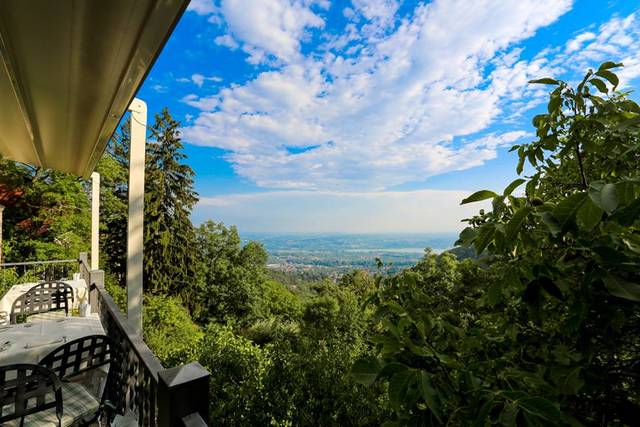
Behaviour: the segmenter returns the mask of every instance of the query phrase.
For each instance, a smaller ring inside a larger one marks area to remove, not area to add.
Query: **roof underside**
[[[0,8],[0,153],[3,157],[29,164],[87,176],[93,171],[119,121],[187,5],[189,0],[111,0],[107,1],[61,0],[1,0]]]

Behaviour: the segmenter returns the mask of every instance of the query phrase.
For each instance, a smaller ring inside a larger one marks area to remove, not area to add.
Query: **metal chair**
[[[52,371],[42,366],[29,364],[13,364],[15,365],[0,366],[0,426],[25,426],[25,419],[47,412],[51,421],[61,426],[63,414],[63,407],[62,386],[60,381]],[[30,419],[27,424],[31,423]]]
[[[68,317],[69,309],[69,298],[72,305],[74,301],[74,295],[73,288],[66,283],[58,281],[52,282],[46,282],[36,285],[30,289],[24,294],[18,297],[13,303],[10,315],[10,323],[15,324],[19,315],[28,316],[63,309]]]
[[[90,335],[70,341],[60,346],[45,356],[39,364],[53,371],[65,383],[70,383],[81,375],[105,366],[109,366],[104,391],[101,396],[99,405],[92,417],[92,421],[103,412],[112,406],[107,398],[114,400],[119,397],[112,395],[113,385],[119,380],[118,357],[117,346],[112,339],[104,335]],[[79,384],[75,384],[80,387],[87,388]],[[109,419],[114,415],[109,413]]]

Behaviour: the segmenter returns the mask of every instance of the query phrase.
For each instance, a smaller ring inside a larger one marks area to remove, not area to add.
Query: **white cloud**
[[[164,93],[168,91],[168,88],[165,86],[161,84],[155,84],[151,86],[151,88],[152,90],[158,93]]]
[[[219,83],[224,79],[216,76],[205,76],[201,74],[197,73],[188,78],[186,77],[177,78],[176,81],[183,83],[192,83],[198,87],[202,87],[205,82],[208,81]]]
[[[350,21],[340,35],[325,34],[325,43],[313,52],[304,54],[301,47],[312,30],[324,27],[323,15],[311,1],[256,1],[251,8],[239,0],[222,2],[221,9],[230,37],[250,54],[249,62],[260,62],[269,69],[245,84],[227,86],[212,96],[187,95],[182,101],[202,111],[182,132],[188,142],[225,149],[237,174],[263,187],[316,190],[377,190],[447,172],[477,166],[496,156],[497,149],[525,136],[524,132],[486,132],[495,124],[512,122],[547,98],[546,88],[528,85],[528,79],[596,66],[604,59],[623,60],[628,67],[621,74],[628,79],[640,75],[640,24],[637,17],[615,18],[596,30],[584,31],[566,44],[540,52],[528,61],[521,58],[520,42],[554,21],[571,8],[572,0],[474,1],[436,0],[427,5],[417,5],[414,11],[401,20],[396,16],[397,4],[390,0],[356,0],[343,13]]]
[[[305,0],[222,0],[220,6],[220,16],[224,19],[228,33],[216,39],[216,43],[234,48],[242,44],[242,49],[249,54],[249,61],[256,64],[267,61],[272,57],[280,61],[290,62],[300,58],[300,42],[306,35],[309,28],[322,28],[324,24],[323,19],[312,11],[312,6],[327,8],[326,2],[321,2]]]
[[[307,29],[323,26],[322,18],[311,11],[309,3],[271,2],[248,8],[237,1],[223,1],[221,9],[231,34],[252,54],[251,62],[273,56],[283,61],[245,84],[226,87],[213,96],[201,98],[190,96],[183,101],[203,110],[193,124],[184,129],[184,137],[188,142],[228,149],[228,158],[238,174],[264,187],[311,189],[381,189],[450,171],[468,168],[495,157],[497,145],[510,143],[523,136],[522,132],[477,136],[501,116],[516,110],[507,103],[523,98],[527,79],[546,68],[545,60],[520,61],[518,51],[508,56],[507,49],[555,20],[570,8],[572,1],[483,1],[469,2],[437,0],[427,5],[419,5],[409,17],[395,24],[396,3],[389,0],[356,0],[352,6],[352,19],[360,24],[351,24],[350,41],[329,40],[332,53],[301,55],[300,47]],[[484,68],[492,61],[498,61],[491,76],[484,75]],[[303,16],[288,26],[285,16]],[[523,109],[532,106],[523,99],[518,108]],[[347,45],[352,54],[341,52]]]
[[[466,191],[421,190],[404,192],[328,192],[282,191],[247,194],[239,194],[210,198],[202,198],[193,213],[195,223],[211,218],[219,218],[228,223],[237,225],[242,231],[299,232],[349,232],[353,233],[418,232],[458,232],[465,226],[460,221],[475,214],[479,208],[487,206],[482,204],[460,205],[460,200],[469,195]]]
[[[195,12],[199,15],[209,15],[217,12],[217,9],[213,1],[214,0],[191,0],[187,9],[189,11]]]
[[[218,36],[213,40],[216,44],[221,46],[225,46],[233,50],[237,49],[239,46],[237,42],[233,39],[233,37],[228,34],[224,34],[226,35]]]
[[[613,60],[624,63],[625,68],[617,71],[623,85],[640,76],[640,16],[637,12],[626,17],[616,17],[601,25],[595,34],[590,32],[581,33],[568,44],[579,43],[581,47],[577,51],[567,50],[572,55],[569,62],[566,55],[561,55],[555,60],[571,64],[574,70],[582,72],[588,68],[596,68],[602,61]]]

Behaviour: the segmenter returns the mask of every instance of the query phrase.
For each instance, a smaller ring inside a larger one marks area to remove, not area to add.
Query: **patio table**
[[[98,313],[94,313],[86,317],[71,317],[14,325],[0,326],[0,366],[16,363],[32,363],[36,364],[48,353],[66,342],[89,335],[105,335]]]
[[[12,286],[0,300],[0,325],[8,324],[11,310],[13,304],[17,298],[25,293],[38,284],[38,282],[31,283],[25,283]],[[87,285],[84,279],[79,279],[75,280],[61,280],[59,281],[69,285],[73,290],[74,295],[73,308],[78,308],[80,299],[84,297],[88,297],[88,292]]]

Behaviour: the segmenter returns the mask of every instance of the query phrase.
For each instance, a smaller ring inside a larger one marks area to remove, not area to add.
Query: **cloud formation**
[[[640,75],[639,48],[624,50],[622,45],[640,44],[640,20],[634,15],[605,24],[596,31],[579,34],[564,46],[543,52],[528,61],[521,58],[520,42],[534,35],[537,30],[551,24],[572,7],[572,0],[479,0],[472,2],[457,0],[439,0],[419,5],[404,15],[398,15],[399,3],[393,0],[355,0],[341,11],[347,22],[339,31],[328,31],[325,17],[329,4],[324,1],[302,0],[222,0],[219,8],[207,6],[207,1],[193,7],[195,12],[210,16],[222,32],[215,43],[246,52],[248,62],[260,68],[255,78],[243,84],[224,87],[212,96],[187,95],[183,101],[201,112],[182,132],[187,142],[224,149],[237,174],[265,188],[343,191],[377,191],[451,171],[475,167],[496,156],[498,147],[507,146],[527,135],[519,129],[490,129],[499,120],[509,124],[545,98],[544,89],[526,86],[529,78],[568,71],[566,63],[593,65],[601,59],[622,59],[629,63],[626,78]]]

